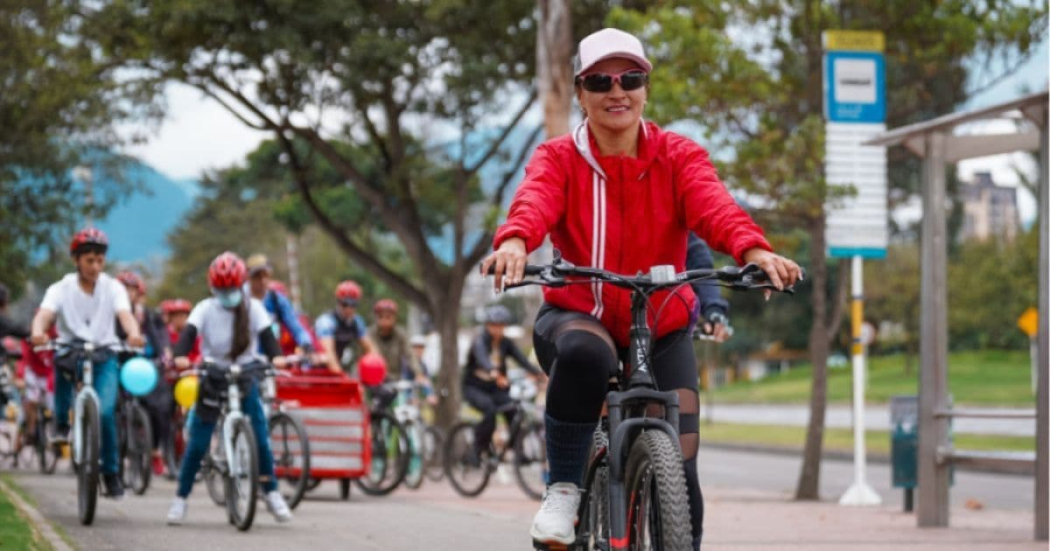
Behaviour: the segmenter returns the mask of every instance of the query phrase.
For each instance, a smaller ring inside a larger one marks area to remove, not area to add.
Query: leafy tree
[[[608,20],[614,25],[635,31],[649,44],[655,67],[648,113],[659,121],[693,120],[705,130],[711,151],[722,154],[722,173],[727,182],[768,204],[763,219],[780,227],[803,228],[809,235],[808,280],[813,289],[809,345],[813,366],[813,386],[804,458],[796,494],[797,499],[818,499],[820,458],[823,440],[828,349],[837,332],[844,292],[830,292],[826,257],[825,208],[847,195],[850,190],[828,186],[823,173],[822,32],[829,29],[883,30],[887,38],[888,126],[893,127],[949,112],[968,97],[966,60],[1000,58],[1010,52],[1020,52],[1010,60],[1012,71],[1020,58],[1029,57],[1047,28],[1046,6],[993,0],[981,3],[862,0],[832,4],[810,0],[766,0],[734,5],[732,12],[713,0],[656,3],[646,11],[615,9]],[[891,151],[891,188],[903,190],[895,196],[908,196],[919,180],[916,161],[901,161],[902,151]],[[847,281],[845,262],[840,264],[840,286]],[[732,41],[730,31],[746,35]]]
[[[77,2],[44,2],[14,0],[0,3],[0,36],[4,37],[0,68],[0,164],[0,279],[19,295],[27,278],[35,275],[34,265],[45,265],[48,257],[62,251],[74,226],[86,215],[100,217],[115,200],[135,188],[119,176],[125,158],[104,153],[106,148],[120,141],[113,128],[122,121],[153,114],[152,83],[145,80],[132,84],[120,82],[116,67],[103,63],[90,46],[75,38],[81,26]],[[94,206],[85,205],[83,188],[70,177],[70,169],[79,164],[94,165],[97,183]]]

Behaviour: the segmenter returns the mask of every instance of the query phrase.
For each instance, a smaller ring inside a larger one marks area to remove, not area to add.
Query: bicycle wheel
[[[35,445],[37,450],[39,469],[42,474],[54,474],[58,462],[59,450],[54,446],[49,443],[49,435],[52,431],[48,429],[52,423],[51,419],[43,415],[43,411],[41,408],[37,417],[36,426],[36,440]]]
[[[253,522],[257,496],[258,466],[258,451],[256,438],[247,419],[241,418],[233,422],[231,438],[233,456],[229,458],[228,470],[225,477],[226,503],[229,521],[241,531],[249,530]]]
[[[290,508],[295,509],[302,499],[308,488],[310,469],[310,454],[308,437],[301,423],[286,413],[278,412],[271,416],[269,422],[270,440],[274,463],[274,468],[281,492]]]
[[[185,442],[183,436],[183,427],[184,419],[182,415],[172,417],[170,430],[167,437],[162,445],[162,454],[167,473],[166,476],[170,481],[175,479],[180,468],[182,456],[185,451]]]
[[[340,491],[340,498],[342,501],[346,501],[350,499],[351,485],[351,479],[347,478],[339,479]]]
[[[226,506],[225,472],[227,468],[227,463],[222,438],[222,418],[216,424],[216,429],[213,433],[211,448],[208,454],[203,460],[204,468],[202,469],[209,496],[215,505],[222,507]]]
[[[525,494],[534,500],[541,501],[546,488],[548,476],[544,427],[539,423],[534,423],[529,426],[522,428],[514,444],[514,471],[519,485]]]
[[[82,437],[80,454],[81,460],[77,467],[78,505],[78,514],[81,524],[86,525],[92,524],[96,509],[99,490],[100,446],[100,417],[97,402],[88,398],[84,402],[83,415],[76,421],[79,423]]]
[[[408,421],[405,425],[406,433],[409,439],[409,459],[404,480],[404,484],[410,489],[416,490],[421,487],[424,477],[424,472],[425,466],[423,454],[424,438],[424,431],[421,424],[417,421]]]
[[[444,476],[444,438],[443,433],[439,427],[433,426],[428,426],[425,430],[423,435],[422,456],[423,454],[424,471],[427,478],[438,483]]]
[[[142,405],[136,402],[131,402],[126,412],[126,432],[125,481],[136,495],[143,495],[147,490],[151,481],[152,469],[152,429],[148,413]]]
[[[451,430],[445,443],[444,454],[445,473],[454,489],[461,495],[465,497],[474,497],[480,494],[487,486],[493,467],[490,462],[475,450],[474,424],[464,422],[458,424]]]
[[[371,469],[368,475],[354,480],[362,491],[369,495],[376,496],[388,495],[402,483],[408,467],[409,453],[409,444],[406,432],[402,424],[393,416],[386,412],[372,412],[371,417],[372,450]]]
[[[644,550],[655,549],[673,551],[692,549],[692,527],[681,455],[670,436],[660,431],[646,431],[639,436],[632,446],[628,458],[625,476],[628,501],[628,524],[629,548],[633,550]]]
[[[578,541],[584,544],[586,549],[609,549],[609,520],[608,465],[607,460],[603,460],[596,468],[595,473],[590,485],[587,489],[587,497],[588,501],[586,513],[580,520],[579,535]],[[608,436],[600,424],[595,431],[589,456],[589,464],[593,464],[598,450],[608,447]]]

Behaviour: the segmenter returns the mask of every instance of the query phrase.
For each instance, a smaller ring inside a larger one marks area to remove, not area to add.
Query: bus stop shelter
[[[894,129],[872,139],[866,145],[902,146],[923,159],[921,243],[921,366],[919,400],[918,509],[917,522],[920,527],[948,526],[949,521],[949,486],[951,464],[1020,465],[1034,469],[1035,540],[1048,540],[1048,432],[1048,361],[1048,279],[1048,170],[1048,92],[1044,91],[985,108],[950,114],[927,121]],[[952,409],[948,395],[947,252],[949,238],[946,225],[946,172],[948,165],[966,159],[1013,152],[1039,150],[1038,204],[1039,222],[1039,313],[1036,410],[1027,414],[1000,414]],[[1030,417],[1036,417],[1036,449],[1031,453],[978,452],[953,449],[949,437],[949,420],[954,417]],[[967,123],[1008,117],[1031,122],[1010,133],[955,135],[956,128]]]

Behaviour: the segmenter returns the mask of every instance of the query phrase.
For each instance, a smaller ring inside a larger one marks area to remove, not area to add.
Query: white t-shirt
[[[210,297],[199,302],[190,313],[187,323],[195,326],[201,339],[201,356],[224,366],[230,363],[229,356],[232,346],[234,311],[222,307],[216,298]],[[270,329],[272,322],[269,314],[261,302],[253,297],[249,304],[249,320],[250,342],[245,351],[235,359],[237,364],[247,363],[258,357],[256,353],[259,347],[257,334],[264,329]]]
[[[58,342],[70,342],[77,338],[102,346],[114,346],[120,343],[116,333],[116,316],[119,311],[130,311],[130,303],[126,289],[119,281],[105,273],[100,274],[92,294],[85,293],[80,287],[77,273],[70,273],[57,282],[48,287],[40,307],[57,313]]]

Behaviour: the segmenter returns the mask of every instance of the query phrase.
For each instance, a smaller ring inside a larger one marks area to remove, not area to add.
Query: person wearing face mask
[[[134,347],[142,347],[145,343],[138,324],[133,315],[127,292],[121,283],[104,272],[109,240],[103,231],[89,226],[74,235],[69,250],[77,270],[49,287],[33,320],[30,341],[35,345],[45,345],[49,340],[48,331],[57,320],[58,343],[70,343],[78,340],[92,343],[107,350],[103,352],[105,359],[93,365],[93,385],[99,397],[101,426],[101,472],[107,496],[116,499],[123,498],[124,489],[118,473],[119,454],[115,413],[118,391],[118,365],[116,355],[110,350],[120,343],[113,321],[115,317],[127,335],[126,343]],[[74,390],[71,377],[55,376],[55,444],[68,442],[70,409]],[[62,372],[71,373],[82,368],[73,356],[55,355],[55,364]]]
[[[494,252],[482,262],[482,274],[493,268],[495,287],[522,282],[528,253],[538,248],[547,236],[566,262],[631,275],[658,265],[672,265],[678,273],[685,267],[688,232],[693,231],[713,248],[730,255],[739,263],[754,263],[768,274],[773,285],[781,290],[802,277],[797,263],[773,253],[761,230],[730,196],[701,145],[642,119],[652,67],[638,38],[617,29],[603,29],[580,40],[574,75],[575,93],[586,119],[568,135],[549,140],[537,147],[493,244]],[[610,376],[615,375],[629,345],[630,293],[626,289],[597,283],[544,289],[544,303],[535,321],[534,344],[541,366],[549,375],[545,420],[550,484],[530,531],[535,546],[573,545],[575,518],[591,439],[605,399]],[[691,287],[678,292],[684,300],[669,300],[653,330],[653,371],[658,389],[677,391],[680,403],[680,444],[692,523],[693,547],[699,549],[702,534],[703,508],[695,459],[698,445],[698,379],[692,343],[688,335],[695,298]],[[657,305],[664,298],[658,292],[654,297]]]
[[[260,361],[254,352],[261,349],[276,368],[284,368],[284,362],[272,328],[272,319],[261,302],[251,297],[242,289],[247,273],[244,262],[232,252],[224,252],[214,259],[209,269],[208,278],[212,296],[201,301],[193,308],[174,348],[176,365],[181,369],[189,367],[188,354],[199,333],[202,356],[221,365],[237,364],[244,366]],[[168,524],[182,524],[187,511],[187,498],[191,490],[202,459],[209,447],[219,412],[201,401],[206,392],[201,391],[188,427],[189,438],[178,476],[177,493],[167,515]],[[260,480],[266,506],[280,523],[292,520],[291,511],[277,489],[268,428],[257,383],[253,381],[243,399],[242,410],[249,419],[257,438]]]

